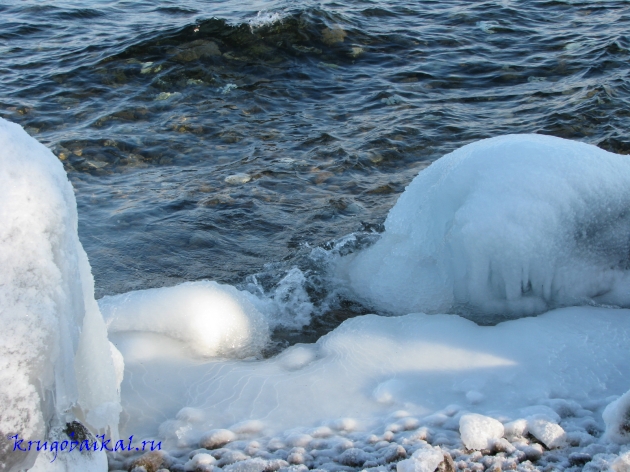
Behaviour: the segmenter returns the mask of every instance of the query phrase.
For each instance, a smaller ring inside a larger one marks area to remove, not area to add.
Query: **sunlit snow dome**
[[[625,156],[610,153],[591,145],[543,135],[508,135],[474,142],[442,157],[420,173],[407,188],[387,217],[383,236],[372,247],[343,259],[338,274],[346,280],[357,297],[377,310],[398,314],[416,312],[465,314],[480,322],[537,314],[557,306],[592,305],[630,306],[629,265],[630,261],[630,160]]]

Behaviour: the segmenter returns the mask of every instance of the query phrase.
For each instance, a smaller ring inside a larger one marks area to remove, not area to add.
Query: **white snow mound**
[[[630,159],[583,143],[542,135],[506,135],[469,144],[435,161],[412,181],[388,215],[381,239],[368,249],[342,259],[338,270],[359,298],[378,309],[398,314],[422,311],[427,313],[460,312],[508,318],[543,312],[554,307],[597,303],[630,307],[630,292],[627,288],[630,278]]]

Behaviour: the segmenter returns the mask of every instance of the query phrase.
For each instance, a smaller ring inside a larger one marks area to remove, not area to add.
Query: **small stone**
[[[456,472],[457,468],[450,454],[449,453],[445,453],[443,462],[438,466],[438,471],[443,472]]]
[[[231,185],[238,185],[247,183],[251,180],[251,176],[247,174],[243,173],[238,173],[226,177],[224,180],[227,183]]]
[[[325,44],[330,45],[343,42],[348,34],[338,25],[336,25],[332,28],[326,28],[322,30],[322,39]]]
[[[393,445],[386,448],[384,452],[383,457],[386,463],[396,462],[406,458],[407,454],[405,448],[400,445]]]
[[[296,433],[288,436],[285,441],[288,446],[293,447],[306,447],[313,440],[312,436],[306,434],[302,434]]]
[[[574,452],[569,455],[569,464],[572,466],[582,466],[591,461],[592,457],[590,454],[578,452]]]
[[[182,45],[169,51],[169,54],[172,54],[174,60],[182,62],[188,62],[202,58],[222,55],[216,43],[208,40],[203,40],[199,39]]]
[[[370,459],[370,455],[361,449],[355,448],[350,448],[346,450],[339,456],[338,461],[340,464],[352,467],[362,467],[364,463]]]
[[[225,429],[215,429],[217,430],[212,430],[205,434],[201,439],[199,443],[200,447],[211,450],[219,448],[230,442],[231,442],[237,439],[237,435],[233,432],[229,430]]]
[[[184,466],[186,470],[192,470],[202,472],[210,472],[213,470],[216,459],[212,455],[205,453],[200,453],[194,455],[190,461],[186,462]]]
[[[129,470],[138,469],[148,472],[157,472],[161,468],[168,465],[165,460],[166,456],[165,452],[159,451],[153,451],[145,454],[136,459],[133,460],[129,466]]]
[[[416,450],[410,459],[406,459],[397,463],[397,472],[434,472],[444,460],[444,455],[439,447],[435,448],[427,445],[426,447]]]
[[[504,438],[500,438],[495,440],[493,446],[493,450],[496,452],[503,452],[509,455],[515,452],[516,448],[509,442],[505,439]]]
[[[236,450],[232,450],[226,449],[222,454],[220,459],[217,463],[217,467],[218,466],[223,468],[224,466],[234,464],[234,463],[250,459],[250,457],[240,451]]]
[[[351,48],[349,54],[351,57],[355,58],[364,53],[364,49],[361,47],[355,46]]]

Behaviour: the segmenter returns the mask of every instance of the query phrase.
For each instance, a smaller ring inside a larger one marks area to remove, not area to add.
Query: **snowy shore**
[[[123,396],[123,407],[132,417],[124,429],[139,432],[157,421],[155,416],[142,417],[146,397],[163,401],[151,407],[158,416],[174,418],[161,423],[157,435],[169,453],[159,459],[169,470],[244,471],[321,469],[331,471],[368,470],[433,471],[447,453],[461,470],[626,470],[630,463],[625,444],[629,438],[625,406],[602,420],[603,409],[625,389],[630,374],[627,347],[630,336],[629,311],[580,307],[560,309],[540,316],[505,322],[495,327],[481,327],[454,315],[409,315],[396,318],[369,316],[352,319],[313,345],[295,345],[276,358],[263,361],[217,361],[213,364],[191,365],[172,363],[172,351],[166,354],[170,360],[128,359],[127,397]],[[139,457],[111,454],[110,470],[132,470]],[[178,374],[160,378],[167,367]],[[123,346],[122,353],[131,352],[131,343]],[[177,411],[184,397],[188,406]]]
[[[6,470],[63,471],[181,471],[224,472],[392,470],[399,472],[432,472],[436,470],[630,470],[630,398],[622,395],[630,388],[630,286],[630,160],[592,146],[545,136],[517,135],[478,141],[442,158],[420,173],[390,212],[380,239],[367,249],[330,259],[330,283],[341,287],[380,314],[352,318],[313,344],[296,344],[271,359],[260,359],[272,329],[280,325],[307,325],[312,305],[303,291],[287,301],[304,307],[298,320],[283,314],[282,297],[266,297],[206,280],[95,300],[89,264],[78,239],[76,205],[69,182],[54,155],[17,126],[0,119],[3,200],[0,255],[4,268],[0,294],[3,329],[0,339],[1,458]],[[59,454],[53,462],[49,453],[16,454],[4,438],[17,433],[28,439],[67,440],[74,422],[82,423],[81,434],[154,440],[162,451]]]

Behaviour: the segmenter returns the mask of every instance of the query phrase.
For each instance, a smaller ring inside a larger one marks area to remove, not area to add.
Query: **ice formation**
[[[506,135],[469,144],[439,159],[421,172],[407,188],[387,217],[383,235],[376,244],[345,259],[339,270],[357,296],[379,310],[400,314],[419,311],[435,313],[462,312],[506,318],[539,313],[557,306],[592,304],[630,306],[630,211],[630,159],[586,144],[543,135]]]
[[[183,319],[175,316],[177,326],[156,329],[142,310],[125,308],[127,297],[115,298],[123,328],[110,325],[112,339],[122,352],[126,363],[123,403],[128,419],[124,431],[161,440],[174,455],[160,456],[160,464],[176,469],[236,472],[274,470],[301,472],[314,468],[338,472],[365,468],[373,472],[386,472],[395,466],[399,472],[464,469],[622,470],[630,461],[626,444],[628,396],[617,397],[627,390],[630,373],[630,310],[587,306],[554,309],[533,318],[514,319],[485,327],[456,315],[412,313],[416,311],[462,311],[482,317],[515,318],[563,305],[598,304],[628,305],[630,293],[627,289],[630,237],[625,206],[630,202],[630,165],[625,158],[583,144],[542,136],[506,136],[469,145],[436,162],[417,177],[388,216],[385,233],[373,246],[340,259],[337,273],[359,297],[384,312],[404,314],[397,317],[370,315],[350,319],[315,343],[294,345],[272,359],[238,359],[238,348],[231,356],[200,362],[194,354],[197,337],[172,333],[189,329]],[[294,312],[296,328],[309,321],[312,309],[301,291],[303,273],[288,274],[273,296],[233,293],[248,298],[271,326],[292,323],[284,315]],[[110,467],[130,468],[136,459],[112,455]],[[254,338],[267,339],[265,330],[248,331]]]
[[[630,310],[588,306],[560,308],[535,317],[505,321],[494,326],[482,326],[456,315],[414,313],[447,310],[511,318],[556,306],[590,303],[628,305],[627,275],[630,247],[626,207],[630,200],[630,167],[625,158],[586,145],[542,136],[507,136],[471,144],[437,161],[415,179],[387,218],[385,234],[371,247],[344,258],[337,269],[359,296],[382,311],[405,314],[397,317],[368,315],[350,319],[315,343],[294,345],[270,360],[256,357],[267,343],[270,329],[280,325],[299,329],[310,321],[314,309],[304,289],[304,273],[291,269],[272,294],[242,292],[231,286],[205,281],[108,297],[99,301],[107,326],[93,297],[93,280],[76,232],[76,208],[71,187],[55,157],[16,126],[0,120],[1,197],[6,204],[0,209],[2,333],[0,337],[0,433],[63,440],[65,423],[77,419],[96,431],[116,434],[119,408],[118,387],[122,379],[125,436],[160,440],[165,450],[134,454],[109,453],[109,469],[250,472],[306,472],[307,468],[339,472],[364,469],[374,472],[432,472],[437,469],[504,470],[628,470],[630,460],[628,427],[630,362]],[[5,440],[0,455],[4,468],[33,466],[32,471],[105,470],[104,454],[51,456],[24,457],[9,451]],[[107,343],[106,326],[115,345]]]
[[[0,467],[4,470],[33,465],[36,456],[12,451],[13,444],[6,436],[19,434],[21,438],[44,440],[54,428],[76,419],[92,428],[116,436],[120,409],[117,376],[107,332],[94,297],[92,276],[87,257],[78,239],[76,206],[73,190],[59,161],[47,148],[29,136],[20,126],[0,119],[0,231],[0,324]]]
[[[104,298],[98,301],[110,333],[131,332],[153,333],[174,339],[182,343],[183,347],[200,357],[222,356],[227,357],[245,357],[258,354],[268,341],[268,328],[267,321],[251,302],[248,296],[231,286],[208,281],[186,283],[167,288],[143,290]]]

